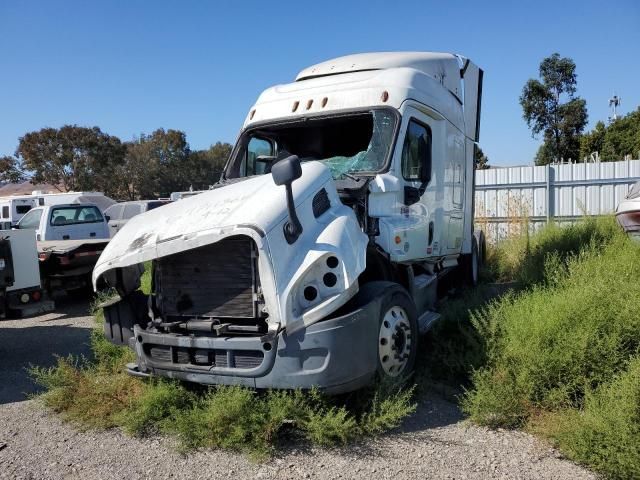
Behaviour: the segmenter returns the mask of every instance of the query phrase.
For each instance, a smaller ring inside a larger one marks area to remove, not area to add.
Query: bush
[[[152,381],[139,397],[133,400],[129,408],[122,411],[118,421],[127,433],[139,436],[145,436],[156,433],[170,430],[183,411],[190,409],[196,402],[197,396],[182,385],[176,382],[159,379]]]
[[[640,357],[636,356],[629,364],[628,368],[611,381],[604,384],[594,391],[587,391],[583,410],[566,409],[543,416],[535,422],[534,430],[555,440],[557,444],[570,458],[588,465],[611,478],[627,479],[637,477],[640,467]]]
[[[469,376],[474,369],[480,367],[484,361],[484,353],[482,340],[478,333],[473,327],[470,320],[473,312],[487,303],[494,295],[491,287],[485,284],[481,284],[476,288],[464,289],[458,296],[448,299],[439,306],[440,319],[420,342],[416,367],[417,384],[419,388],[423,389],[435,381],[456,387],[467,383]]]
[[[512,395],[522,397],[514,405],[529,404],[531,408],[556,408],[568,406],[581,407],[586,389],[597,386],[609,379],[621,369],[640,346],[640,314],[640,248],[624,238],[603,247],[592,245],[578,256],[568,261],[566,273],[559,274],[554,285],[539,286],[489,306],[474,316],[474,324],[483,337],[488,358],[487,366],[474,375],[474,390],[467,395],[464,405],[473,418],[479,421],[487,415],[481,405],[485,403],[484,395],[493,395],[496,389],[513,391]],[[513,417],[509,424],[521,424],[528,418],[528,412],[524,411]]]
[[[497,271],[510,271],[528,287],[489,304],[470,314],[473,326],[482,343],[485,364],[471,375],[473,385],[462,397],[462,407],[475,422],[493,427],[527,427],[550,436],[568,455],[611,476],[625,477],[625,472],[639,471],[637,440],[640,432],[640,360],[640,280],[640,246],[632,242],[618,229],[611,229],[611,219],[587,220],[563,231],[551,226],[530,239],[532,258],[538,258],[538,271],[534,270],[532,260],[523,259],[520,263],[503,263]],[[498,263],[510,256],[497,253]]]
[[[556,261],[563,261],[577,254],[589,244],[603,245],[623,235],[613,217],[585,217],[585,219],[572,225],[562,226],[554,223],[550,223],[534,234],[526,234],[507,239],[488,249],[488,258],[487,265],[492,278],[498,281],[516,281],[526,286],[545,281],[545,272],[544,265],[550,255],[554,256]]]
[[[180,382],[162,379],[143,380],[124,374],[126,363],[133,360],[133,353],[127,348],[112,345],[104,336],[101,327],[97,327],[92,336],[93,361],[71,357],[58,359],[57,365],[50,368],[31,367],[31,375],[47,391],[40,396],[46,405],[83,428],[103,428],[120,427],[132,435],[145,436],[157,433],[174,433],[179,437],[181,450],[197,448],[224,448],[244,452],[259,460],[272,453],[285,433],[294,437],[304,437],[313,444],[324,446],[340,444],[370,435],[378,435],[398,426],[404,418],[415,411],[411,389],[401,389],[396,386],[380,385],[358,395],[358,401],[350,405],[343,398],[323,396],[319,391],[271,391],[261,392],[237,386],[221,386],[208,388],[188,387]]]
[[[48,389],[42,396],[44,403],[55,411],[62,413],[65,419],[72,421],[83,427],[89,427],[102,429],[118,426],[120,415],[138,398],[143,394],[147,385],[124,373],[99,369],[94,365],[68,357],[69,358],[59,358],[56,366],[48,368],[31,367],[31,372],[36,382]]]

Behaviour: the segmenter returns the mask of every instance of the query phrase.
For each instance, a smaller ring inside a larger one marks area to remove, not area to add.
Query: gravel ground
[[[0,478],[23,479],[55,479],[230,478],[286,479],[291,478],[452,478],[593,479],[595,475],[562,458],[557,452],[527,434],[502,430],[494,431],[473,426],[463,421],[456,405],[433,393],[422,400],[416,413],[396,432],[379,439],[339,449],[319,449],[301,445],[289,445],[267,463],[254,464],[242,455],[221,451],[201,451],[182,456],[171,438],[138,439],[129,437],[116,430],[80,432],[45,410],[37,400],[25,400],[25,394],[36,390],[23,369],[30,363],[44,365],[54,363],[53,354],[87,353],[92,318],[87,315],[87,305],[68,303],[59,306],[58,312],[30,319],[0,322]]]

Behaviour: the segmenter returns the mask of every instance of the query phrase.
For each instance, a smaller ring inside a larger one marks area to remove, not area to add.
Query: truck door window
[[[42,213],[42,210],[32,210],[25,215],[18,224],[18,229],[38,229],[40,225],[40,221]]]
[[[29,211],[30,211],[32,207],[29,205],[17,205],[16,208],[16,213],[20,215],[25,214]]]
[[[7,219],[9,218],[9,207],[7,206],[3,206],[2,209],[2,218]]]
[[[86,223],[98,223],[103,221],[103,217],[98,208],[94,206],[75,206],[73,207],[61,207],[52,209],[50,219],[50,224],[55,226],[75,224]]]
[[[169,202],[165,201],[152,201],[154,202],[149,202],[147,205],[147,211],[154,209],[167,204]]]
[[[427,126],[417,122],[416,120],[410,120],[408,125],[402,152],[402,157],[401,161],[402,167],[402,173],[405,180],[414,181],[421,181],[424,183],[428,183],[431,177],[431,150],[432,138],[431,129]]]
[[[263,138],[254,137],[250,139],[247,148],[247,152],[245,170],[245,176],[264,174],[267,164],[263,162],[256,162],[256,158],[260,156],[271,156],[275,153],[271,142]]]

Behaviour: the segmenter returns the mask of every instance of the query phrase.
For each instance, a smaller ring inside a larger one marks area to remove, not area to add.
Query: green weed
[[[350,405],[341,398],[325,396],[318,391],[270,391],[260,392],[242,387],[226,386],[195,389],[176,381],[156,379],[146,381],[124,374],[125,363],[133,360],[133,354],[129,349],[113,345],[106,340],[100,327],[92,335],[93,360],[60,358],[56,366],[49,368],[32,367],[31,372],[34,379],[47,390],[41,396],[45,405],[83,428],[102,428],[121,427],[130,435],[145,436],[160,433],[176,434],[180,442],[180,449],[186,451],[196,448],[224,448],[243,452],[256,459],[262,459],[270,455],[282,441],[288,438],[306,438],[310,443],[323,446],[342,444],[362,437],[381,434],[397,426],[415,410],[411,390],[381,385],[362,394],[362,398]]]
[[[603,217],[587,217],[583,220],[574,224],[562,226],[555,223],[550,223],[534,234],[529,234],[526,228],[522,235],[511,237],[501,242],[496,246],[489,246],[487,268],[492,278],[497,281],[516,281],[527,286],[545,281],[545,263],[549,255],[555,256],[556,261],[562,262],[578,253],[589,244],[603,245],[624,235],[612,216]]]
[[[624,479],[635,478],[640,470],[640,357],[636,356],[630,361],[629,366],[609,382],[603,384],[595,390],[586,392],[583,410],[567,409],[546,414],[533,421],[532,430],[551,438],[571,458],[587,465],[611,478]]]
[[[471,322],[480,341],[484,362],[472,375],[472,385],[462,397],[462,407],[475,422],[493,427],[526,427],[554,439],[562,450],[570,456],[612,477],[629,478],[629,472],[638,472],[639,460],[638,440],[640,429],[640,314],[640,246],[630,241],[609,218],[587,220],[569,228],[549,227],[529,238],[526,249],[516,240],[494,251],[493,268],[504,278],[516,278],[522,283],[520,290],[473,311]],[[516,247],[521,249],[522,258],[514,263],[508,253]]]

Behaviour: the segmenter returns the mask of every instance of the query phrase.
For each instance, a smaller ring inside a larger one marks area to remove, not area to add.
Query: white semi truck
[[[206,384],[237,384],[260,388],[307,388],[315,386],[334,393],[356,390],[376,378],[408,376],[414,366],[420,330],[425,331],[438,316],[435,310],[438,280],[450,272],[463,269],[471,283],[476,283],[484,238],[473,230],[473,202],[474,154],[479,135],[482,70],[463,56],[445,53],[408,52],[358,54],[334,59],[302,70],[294,83],[267,88],[250,110],[219,184],[212,190],[132,218],[105,248],[93,272],[94,288],[115,288],[120,296],[104,305],[106,334],[114,343],[127,344],[137,352],[137,362],[128,366],[129,373],[141,376],[157,375]],[[152,292],[148,297],[138,289],[144,262],[152,264]]]

